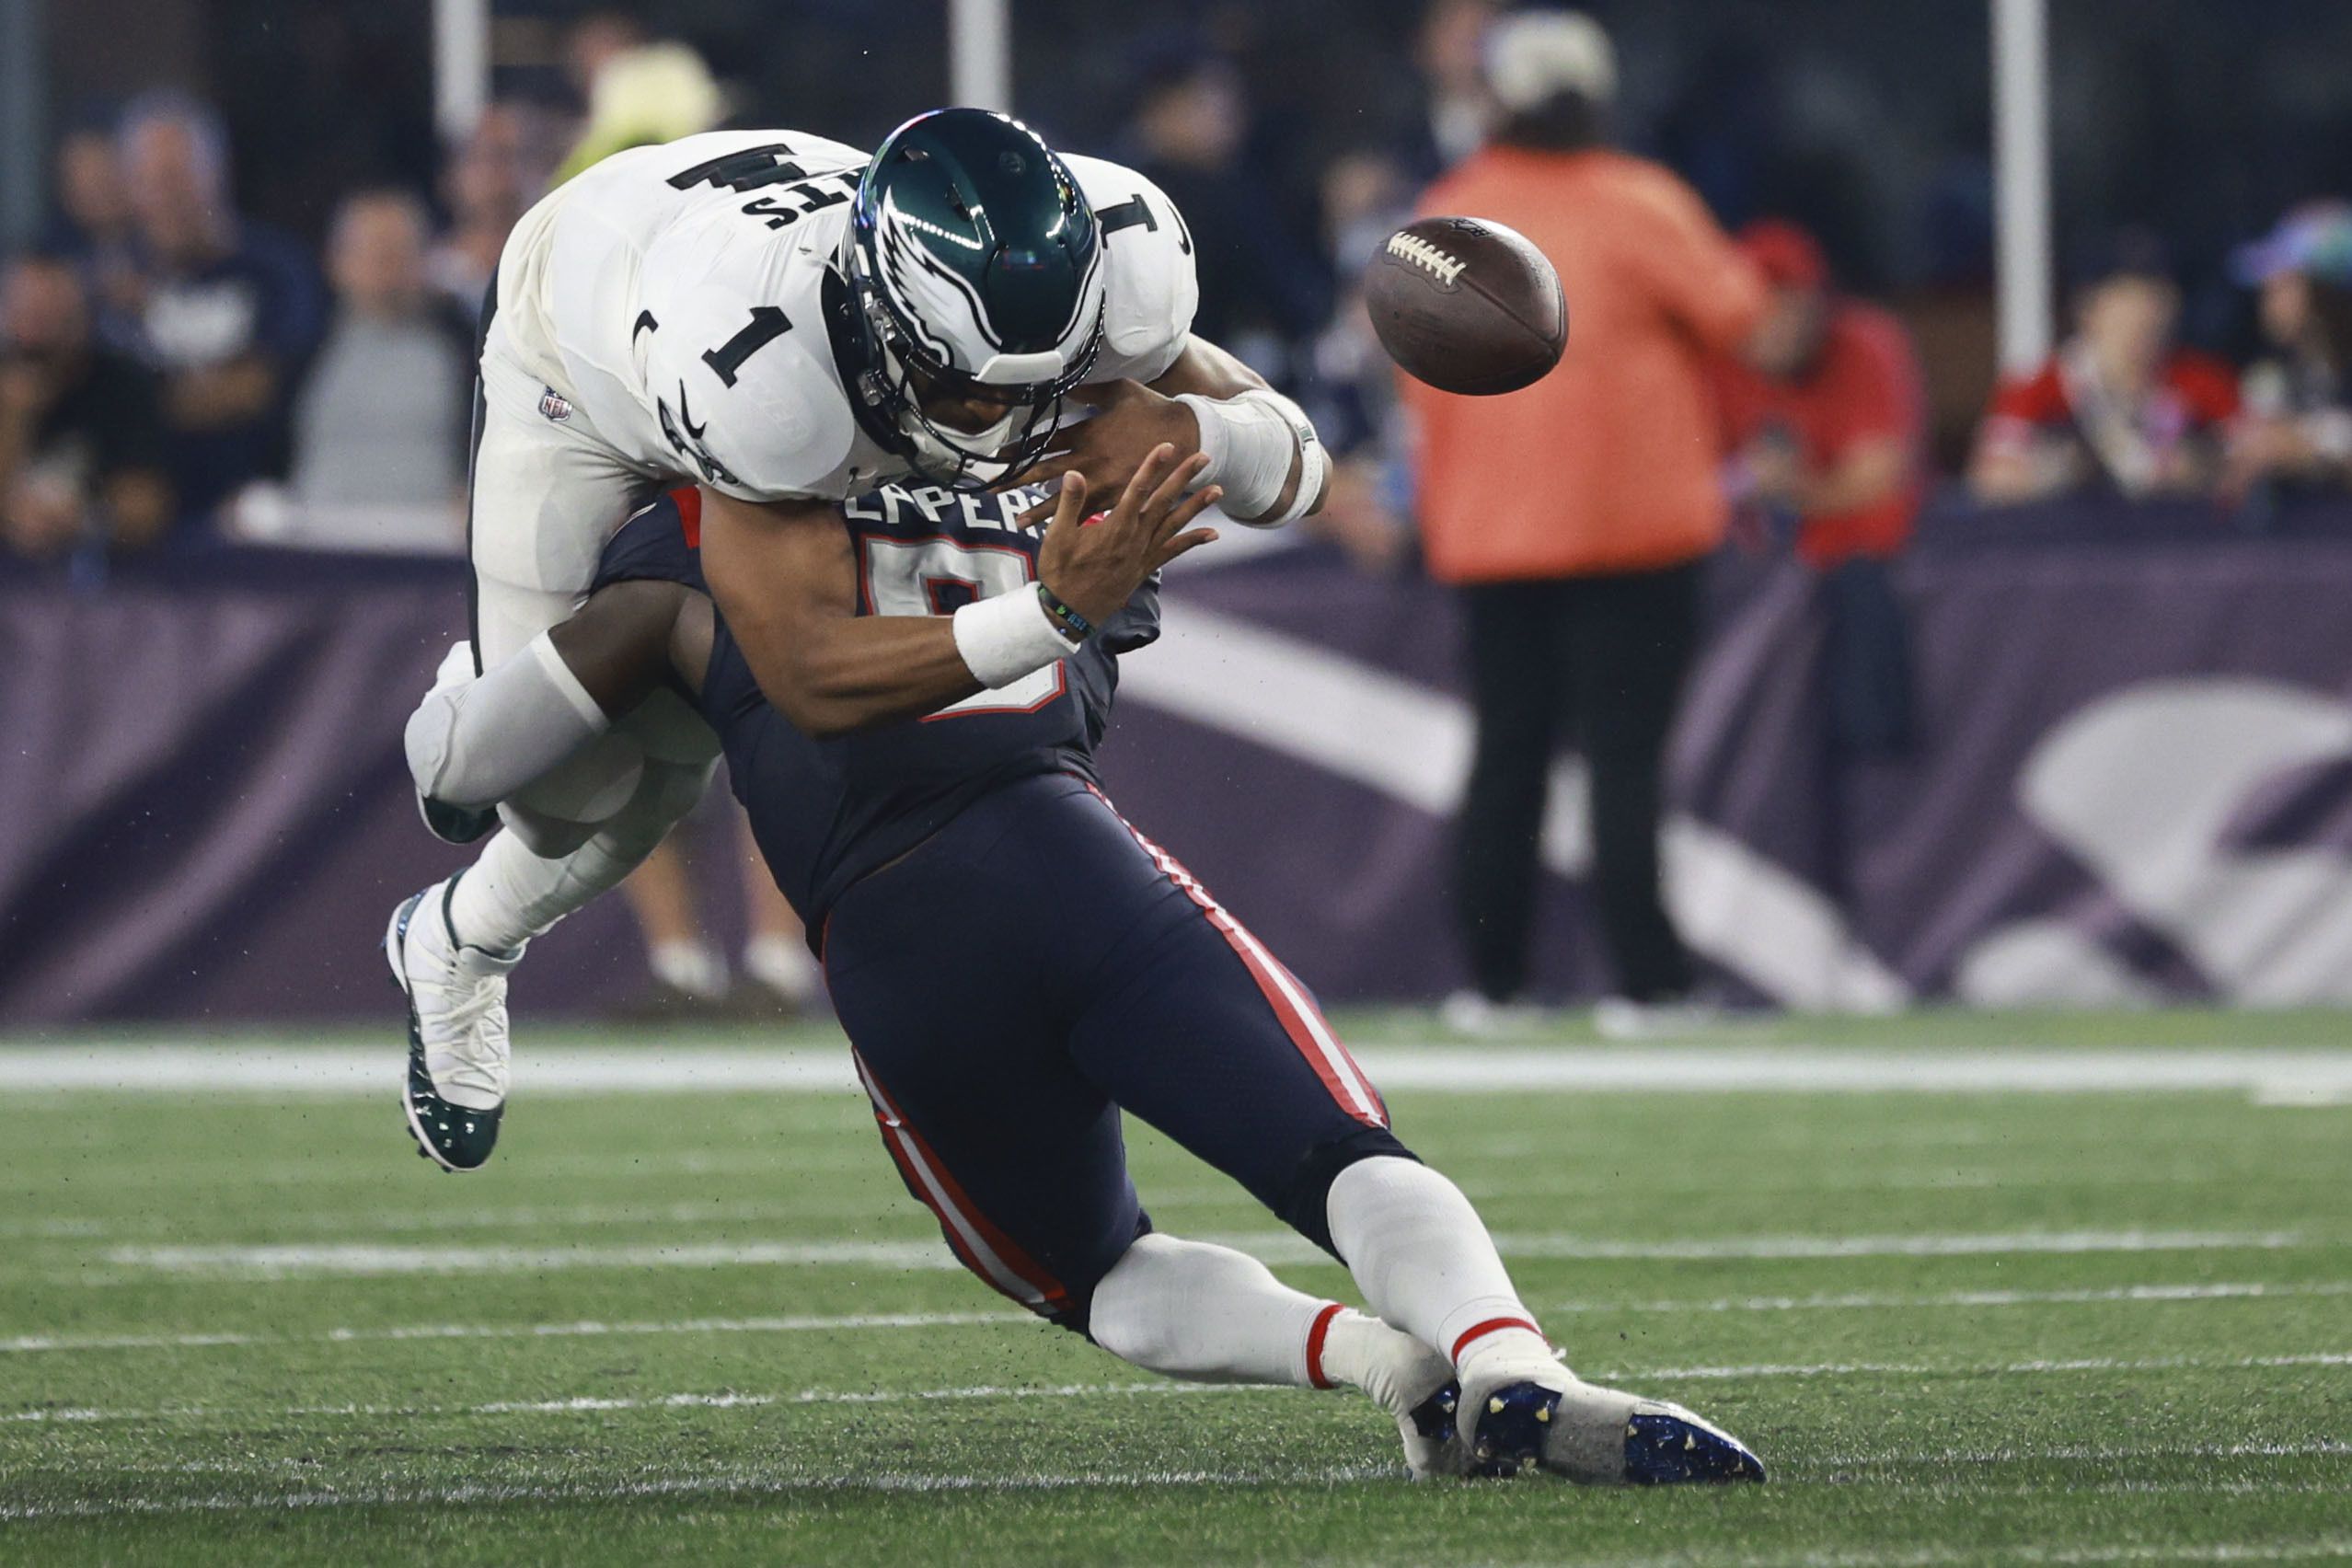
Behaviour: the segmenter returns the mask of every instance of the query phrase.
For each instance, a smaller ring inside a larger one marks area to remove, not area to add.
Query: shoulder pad
[[[854,417],[838,382],[813,287],[814,268],[787,265],[790,249],[778,247],[762,258],[738,247],[722,247],[693,266],[670,269],[660,286],[652,282],[661,247],[646,258],[645,306],[637,340],[647,398],[682,471],[738,500],[761,501],[810,496],[830,499],[855,437]]]
[[[1175,204],[1158,186],[1130,167],[1100,159],[1066,154],[1064,159],[1094,209],[1102,232],[1106,268],[1105,346],[1098,379],[1155,380],[1172,364],[1186,340],[1199,300],[1193,237]]]

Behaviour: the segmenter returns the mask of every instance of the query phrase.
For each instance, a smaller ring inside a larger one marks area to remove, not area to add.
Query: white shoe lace
[[[447,979],[436,977],[431,987],[444,1003],[431,1015],[425,1065],[438,1090],[461,1103],[479,1098],[484,1110],[504,1098],[510,1040],[503,1015],[507,977],[502,971],[476,974],[461,993],[462,958],[449,960]]]

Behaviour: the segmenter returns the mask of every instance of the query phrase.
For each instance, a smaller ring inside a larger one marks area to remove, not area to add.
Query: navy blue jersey
[[[1115,655],[1158,637],[1157,589],[1149,586],[1072,657],[1000,690],[984,691],[930,716],[820,741],[804,736],[767,702],[742,651],[721,617],[698,705],[724,744],[732,786],[777,882],[815,936],[836,900],[855,881],[928,839],[974,801],[1014,780],[1058,771],[1093,779],[1091,755],[1107,724],[1117,677]],[[1034,581],[1040,531],[1020,529],[1012,520],[1043,492],[1029,489],[997,496],[894,485],[845,504],[842,514],[858,560],[857,614],[947,616],[972,601],[1024,588]],[[699,493],[675,490],[630,519],[606,545],[595,586],[644,578],[679,582],[707,594],[699,565]]]

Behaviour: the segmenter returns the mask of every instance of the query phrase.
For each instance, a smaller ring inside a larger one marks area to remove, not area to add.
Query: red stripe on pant
[[[1333,1099],[1352,1117],[1368,1126],[1385,1129],[1389,1124],[1385,1102],[1298,981],[1172,857],[1125,820],[1101,790],[1090,783],[1086,787],[1104,805],[1162,873],[1199,908],[1243,963],[1291,1042]]]
[[[857,1065],[874,1102],[876,1118],[887,1147],[911,1190],[933,1211],[951,1249],[968,1270],[1016,1301],[1022,1297],[1004,1286],[984,1259],[976,1255],[954,1222],[960,1218],[1000,1265],[1036,1293],[1043,1304],[1022,1300],[1021,1304],[1043,1314],[1067,1312],[1072,1305],[1066,1288],[989,1219],[956,1182],[951,1170],[903,1113],[860,1055]],[[928,1170],[953,1215],[934,1199],[924,1175]]]

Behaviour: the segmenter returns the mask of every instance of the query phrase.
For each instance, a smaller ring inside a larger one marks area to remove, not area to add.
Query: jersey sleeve
[[[1066,156],[1065,160],[1094,210],[1101,226],[1106,271],[1105,343],[1093,380],[1156,380],[1171,367],[1186,341],[1198,305],[1198,284],[1192,236],[1174,202],[1150,180],[1124,166],[1090,157]]]
[[[674,582],[706,595],[709,591],[701,574],[698,553],[699,493],[690,486],[667,492],[632,516],[606,541],[592,592],[623,581]]]
[[[666,238],[647,255],[635,346],[648,402],[681,472],[739,500],[843,499],[837,476],[855,439],[855,420],[831,363],[830,349],[813,301],[799,302],[769,259],[726,247],[709,258],[694,255],[698,230]]]

